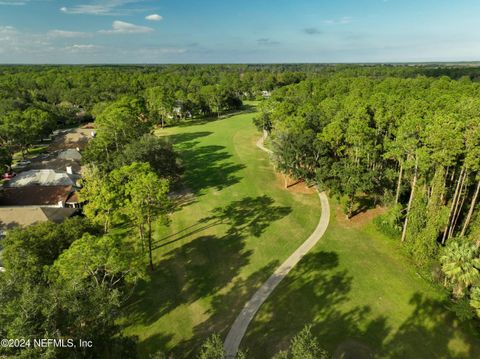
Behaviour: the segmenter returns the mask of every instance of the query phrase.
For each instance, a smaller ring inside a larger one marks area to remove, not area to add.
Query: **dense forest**
[[[7,271],[0,276],[0,337],[18,337],[27,332],[32,337],[79,337],[103,343],[94,352],[87,349],[37,348],[7,349],[6,354],[20,358],[34,357],[40,354],[44,357],[134,358],[135,338],[122,337],[118,322],[121,310],[136,284],[155,269],[152,257],[152,224],[157,221],[168,225],[168,215],[174,205],[169,194],[181,175],[181,167],[171,144],[153,134],[155,128],[216,117],[242,108],[242,100],[260,99],[261,115],[254,120],[258,128],[267,131],[277,168],[287,175],[326,190],[340,202],[348,218],[376,205],[385,206],[386,212],[374,220],[378,228],[401,243],[425,276],[451,291],[452,309],[463,319],[480,319],[480,82],[480,68],[467,66],[395,66],[299,65],[148,66],[0,66],[0,165],[10,171],[14,156],[26,152],[54,130],[94,121],[96,136],[85,149],[83,160],[86,167],[80,197],[88,203],[84,208],[85,218],[72,218],[61,224],[46,223],[10,231],[5,239],[3,258]],[[326,355],[311,337],[304,344],[300,338],[283,357],[301,358],[303,345],[313,347],[319,357]],[[218,352],[201,358],[215,357],[222,349],[218,338],[214,337],[202,349]],[[126,239],[119,235],[126,228],[135,234]]]
[[[377,225],[385,232],[399,239],[420,267],[430,270],[436,279],[452,290],[453,297],[464,315],[473,316],[475,310],[479,315],[480,291],[479,222],[478,199],[480,188],[480,85],[465,77],[455,81],[447,77],[431,78],[422,76],[406,79],[388,77],[383,79],[336,77],[328,79],[311,79],[278,90],[263,105],[262,116],[256,120],[257,126],[271,132],[271,142],[278,168],[287,175],[313,183],[335,195],[342,204],[348,219],[364,208],[382,204],[388,207],[387,213],[376,219]],[[440,265],[443,273],[436,271]]]
[[[340,78],[360,77],[378,79],[389,77],[414,78],[418,76],[437,77],[444,75],[457,79],[465,77],[475,81],[480,77],[480,68],[469,66],[440,66],[436,65],[408,66],[392,65],[368,66],[298,64],[300,65],[224,65],[126,66],[0,66],[0,165],[10,167],[12,154],[18,151],[25,151],[57,128],[68,127],[83,121],[89,121],[109,103],[123,96],[131,96],[143,102],[152,121],[163,126],[187,118],[195,118],[216,115],[239,108],[242,100],[261,98],[262,93],[307,79],[327,79],[333,76]]]

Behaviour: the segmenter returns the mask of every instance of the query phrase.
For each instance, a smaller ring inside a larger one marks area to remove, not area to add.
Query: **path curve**
[[[292,253],[290,257],[281,264],[277,269],[255,293],[252,297],[246,304],[235,320],[224,342],[225,359],[233,359],[237,352],[240,344],[250,323],[261,306],[267,299],[277,286],[287,275],[294,266],[311,250],[324,234],[328,226],[330,217],[330,208],[327,195],[323,192],[318,193],[321,203],[321,215],[317,226],[314,231],[305,242]],[[271,154],[272,151],[264,147],[264,136],[257,141],[256,145],[262,150]]]

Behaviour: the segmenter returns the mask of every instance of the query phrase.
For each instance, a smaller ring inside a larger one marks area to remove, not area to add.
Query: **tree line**
[[[397,236],[419,266],[431,269],[441,265],[445,286],[451,289],[456,303],[463,302],[473,316],[472,307],[480,315],[480,298],[479,213],[478,206],[480,187],[480,85],[466,77],[456,80],[445,77],[383,78],[333,76],[327,79],[311,79],[276,90],[270,99],[262,104],[262,113],[255,121],[257,127],[269,131],[277,167],[288,176],[314,183],[335,195],[343,206],[348,219],[367,205],[383,204],[388,206],[388,212],[375,220],[377,225],[390,235]]]
[[[243,99],[254,99],[261,95],[263,90],[271,91],[275,88],[300,81],[306,76],[300,71],[282,71],[270,68],[241,66],[200,66],[186,65],[179,66],[0,66],[0,165],[10,171],[14,153],[20,152],[25,155],[29,148],[40,142],[56,129],[75,126],[90,121],[110,103],[126,96],[134,97],[144,102],[146,107],[145,115],[157,125],[165,126],[182,120],[218,116],[226,112],[241,109]]]

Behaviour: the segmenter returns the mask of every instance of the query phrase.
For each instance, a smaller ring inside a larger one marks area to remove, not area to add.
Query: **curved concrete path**
[[[278,268],[256,292],[252,297],[245,305],[241,312],[235,320],[224,342],[225,358],[230,359],[235,358],[236,353],[250,323],[261,306],[267,299],[277,286],[287,275],[290,271],[314,246],[318,242],[325,232],[328,226],[330,217],[330,209],[327,195],[323,191],[319,195],[321,203],[321,216],[318,224],[314,231],[306,241],[283,263]],[[257,146],[264,151],[269,153],[273,153],[263,146],[264,139],[263,137],[257,142]]]

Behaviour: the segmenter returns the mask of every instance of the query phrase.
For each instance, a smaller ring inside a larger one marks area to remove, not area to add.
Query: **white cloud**
[[[147,20],[154,21],[159,21],[163,20],[163,17],[161,15],[155,14],[150,14],[152,15],[148,15],[144,18]]]
[[[101,47],[96,45],[90,44],[76,44],[69,46],[65,47],[65,50],[72,52],[78,53],[79,52],[93,51],[101,48]]]
[[[352,19],[352,18],[348,16],[345,16],[339,19],[330,19],[322,21],[326,24],[331,25],[340,25],[347,24],[351,23]]]
[[[88,37],[92,35],[90,34],[85,32],[81,32],[62,30],[50,30],[47,34],[47,36],[57,38],[79,38]]]
[[[0,5],[11,6],[21,6],[26,5],[26,1],[19,1],[13,0],[11,1],[5,0],[1,1],[0,0]]]
[[[148,33],[153,31],[153,29],[149,27],[142,26],[122,21],[117,20],[113,22],[111,30],[100,30],[99,32],[103,33],[116,34],[131,34]]]
[[[0,26],[0,34],[2,35],[7,34],[11,34],[18,33],[18,32],[15,27],[9,26]]]
[[[87,4],[81,4],[70,7],[64,6],[60,8],[60,11],[71,14],[102,15],[124,15],[136,11],[140,10],[138,9],[125,8],[125,6],[131,4],[140,2],[143,0],[96,0],[91,3]]]
[[[156,52],[160,54],[181,54],[186,52],[188,50],[181,48],[159,48],[155,49],[151,49],[151,52],[155,53]]]

